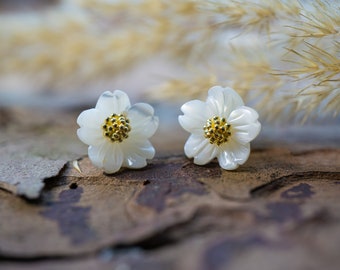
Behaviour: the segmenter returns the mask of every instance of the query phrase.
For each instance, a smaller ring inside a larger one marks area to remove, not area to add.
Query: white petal
[[[239,143],[244,144],[248,143],[254,139],[259,133],[261,129],[261,125],[257,120],[255,123],[251,123],[247,125],[241,126],[232,127],[232,135],[233,139],[237,140]]]
[[[254,139],[259,133],[261,129],[261,125],[258,120],[258,115],[256,111],[251,108],[244,106],[242,106],[231,113],[227,121],[232,127],[232,131],[231,129],[233,139],[237,140],[239,143],[244,144],[248,143]]]
[[[182,105],[181,109],[184,114],[184,115],[179,115],[178,120],[183,129],[191,133],[199,134],[203,134],[203,128],[206,122],[209,118],[207,114],[207,107],[205,103],[201,101],[197,100],[192,100]]]
[[[208,109],[212,115],[216,116],[227,117],[233,110],[239,107],[244,105],[242,98],[232,89],[228,87],[224,88],[220,86],[215,86],[209,89],[207,101]]]
[[[154,111],[153,107],[148,104],[144,103],[138,103],[134,105],[128,110],[127,117],[129,118],[131,125],[131,131],[129,135],[133,137],[133,136],[143,138],[148,138],[152,136],[156,131],[158,127],[159,122],[158,117],[154,116]]]
[[[247,160],[249,156],[250,152],[250,144],[248,143],[244,144],[240,144],[236,141],[232,139],[232,140],[225,144],[220,147],[220,151],[223,152],[227,152],[230,154],[230,158],[236,163],[242,165],[240,164],[244,164]]]
[[[103,162],[106,152],[107,148],[107,142],[106,144],[105,142],[100,145],[96,146],[89,146],[88,150],[88,154],[89,158],[93,164],[97,167],[102,168],[103,166]]]
[[[227,151],[221,151],[219,155],[218,156],[219,165],[224,169],[227,170],[231,170],[236,169],[239,165],[234,161],[234,157],[232,153]]]
[[[82,127],[77,130],[77,134],[80,140],[84,143],[88,145],[98,145],[102,143],[106,139],[103,137],[102,130],[99,128],[95,128],[97,129],[92,128]]]
[[[184,115],[190,119],[200,121],[204,123],[210,118],[207,115],[207,108],[205,103],[199,100],[191,100],[193,101],[186,102],[186,103],[182,105],[181,110],[184,114]]]
[[[189,138],[185,144],[184,149],[185,153],[188,158],[190,158],[194,157],[194,163],[198,165],[202,165],[206,164],[216,157],[218,153],[218,148],[214,145],[209,143],[209,141],[203,137],[198,135],[192,134]]]
[[[155,154],[155,150],[151,143],[147,140],[143,141],[125,141],[127,142],[122,144],[122,150],[124,151],[125,157],[123,162],[123,166],[125,167],[132,168],[141,168],[147,165],[146,159],[151,159],[153,158]]]
[[[204,165],[208,163],[217,156],[218,150],[218,149],[215,145],[208,143],[202,149],[194,158],[194,163],[198,165]]]
[[[248,143],[246,144],[235,144],[236,148],[235,146],[232,150],[234,155],[235,161],[236,162],[241,165],[245,163],[248,159],[250,154],[250,144]]]
[[[97,128],[101,126],[104,122],[104,121],[107,116],[103,115],[103,113],[96,109],[90,109],[84,111],[78,116],[77,121],[78,125],[81,127]]]
[[[155,154],[155,150],[150,141],[146,140],[142,140],[138,141],[134,140],[130,140],[128,139],[122,143],[122,149],[124,152],[126,157],[127,156],[134,154],[137,154],[147,159],[151,159],[153,158]]]
[[[208,118],[203,121],[201,120],[191,118],[185,115],[180,115],[178,118],[178,120],[183,129],[185,129],[187,132],[199,135],[203,135],[203,128],[206,123],[206,122],[208,119]]]
[[[202,136],[194,134],[192,134],[188,139],[185,144],[184,149],[184,151],[187,157],[190,158],[197,156],[197,155],[206,145],[206,144],[210,142],[207,140]]]
[[[123,166],[128,168],[132,168],[136,169],[145,167],[147,165],[146,158],[136,154],[137,153],[134,153],[124,158]]]
[[[108,91],[104,92],[99,98],[96,105],[96,109],[97,109],[103,112],[108,116],[114,113],[118,114],[128,110],[130,106],[130,101],[128,96],[125,92],[118,90],[113,91],[115,92]]]
[[[232,126],[239,125],[247,125],[247,124],[256,122],[258,118],[258,113],[253,109],[249,107],[245,106],[241,106],[233,111],[231,113],[227,120],[229,124],[234,125]]]
[[[150,141],[147,140],[143,142],[136,145],[137,147],[136,153],[139,155],[144,157],[148,159],[152,159],[153,158],[155,154],[155,150]]]
[[[121,167],[122,165],[124,156],[119,143],[111,143],[106,151],[105,156],[103,162],[104,171],[109,174],[117,172]]]

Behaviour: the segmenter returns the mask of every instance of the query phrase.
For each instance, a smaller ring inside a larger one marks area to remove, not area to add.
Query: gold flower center
[[[207,120],[206,124],[203,128],[204,132],[204,137],[208,139],[211,144],[215,144],[219,146],[220,145],[228,141],[228,140],[231,135],[230,129],[230,125],[228,124],[227,123],[225,118],[221,118],[217,116],[215,116]]]
[[[111,142],[121,142],[125,139],[128,138],[128,134],[131,130],[130,122],[128,118],[122,114],[113,114],[109,117],[107,117],[103,125],[102,126],[104,136],[108,138]]]

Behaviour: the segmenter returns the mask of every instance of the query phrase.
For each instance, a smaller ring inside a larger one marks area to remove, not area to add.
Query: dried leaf
[[[44,179],[52,177],[57,175],[64,166],[67,161],[59,160],[50,160],[45,158],[33,156],[29,157],[23,157],[15,158],[12,156],[7,156],[0,161],[0,187],[8,190],[18,195],[22,195],[30,199],[35,199],[39,197],[41,191],[44,186]]]
[[[71,115],[64,115],[61,113],[44,113],[42,117],[40,112],[38,118],[35,112],[25,110],[19,111],[9,110],[5,110],[10,117],[5,117],[4,121],[5,125],[1,131],[0,142],[0,153],[1,157],[0,164],[0,187],[19,195],[22,195],[30,199],[35,199],[39,197],[40,193],[44,186],[44,180],[57,175],[67,162],[80,157],[85,154],[85,146],[80,143],[76,136],[75,132],[69,132],[75,129],[75,116]],[[53,119],[62,119],[63,122],[59,124]]]

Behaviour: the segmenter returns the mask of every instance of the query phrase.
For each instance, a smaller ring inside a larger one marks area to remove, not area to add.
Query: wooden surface
[[[87,148],[77,140],[75,119],[79,112],[58,113],[20,110],[16,111],[6,109],[1,112],[0,123],[1,127],[0,144],[1,156],[21,172],[17,177],[24,175],[36,177],[30,164],[31,157],[57,161],[62,165],[54,175],[45,179],[45,185],[38,199],[32,200],[14,194],[17,186],[3,183],[0,190],[0,269],[115,269],[119,270],[142,269],[193,269],[197,270],[232,269],[340,269],[340,136],[338,125],[289,128],[265,127],[259,137],[253,144],[253,150],[247,163],[235,171],[220,170],[217,161],[205,166],[196,166],[183,155],[182,147],[188,134],[180,130],[174,119],[163,124],[152,140],[158,150],[157,157],[141,170],[122,170],[114,175],[107,175],[92,166],[85,154]],[[37,167],[49,175],[50,167],[38,163]],[[74,169],[73,160],[77,160],[81,171]],[[23,153],[18,165],[17,152]]]

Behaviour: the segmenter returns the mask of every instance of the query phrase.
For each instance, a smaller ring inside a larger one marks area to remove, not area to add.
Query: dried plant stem
[[[169,74],[164,84],[150,88],[151,96],[160,100],[184,100],[205,96],[209,87],[215,84],[231,85],[249,102],[254,104],[267,119],[294,117],[306,119],[310,116],[322,113],[338,115],[340,106],[339,92],[340,68],[340,2],[317,0],[312,3],[289,0],[268,1],[262,0],[231,0],[227,1],[211,0],[158,0],[124,1],[86,0],[78,1],[64,0],[55,8],[38,14],[21,16],[19,21],[17,15],[0,17],[0,71],[3,76],[10,74],[19,74],[39,81],[41,89],[54,89],[71,88],[80,89],[91,82],[107,80],[126,70],[135,64],[155,55],[168,56],[169,61],[177,63],[185,72],[179,75]]]

